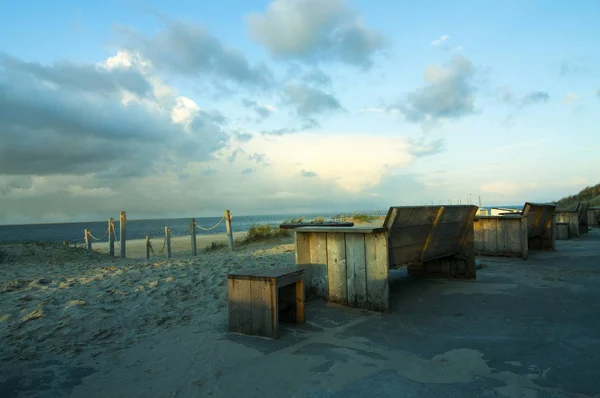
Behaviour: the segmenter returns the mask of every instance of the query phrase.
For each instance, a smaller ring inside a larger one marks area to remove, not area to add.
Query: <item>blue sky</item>
[[[600,54],[598,50],[600,3],[596,1],[562,2],[528,1],[394,2],[290,0],[227,2],[106,1],[14,2],[0,5],[0,159],[0,223],[104,218],[122,209],[140,217],[207,215],[220,214],[224,205],[237,214],[262,214],[266,212],[341,211],[394,205],[448,202],[480,195],[486,205],[555,200],[599,182],[600,159]]]

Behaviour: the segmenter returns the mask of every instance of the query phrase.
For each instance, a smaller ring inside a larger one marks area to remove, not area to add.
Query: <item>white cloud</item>
[[[431,44],[434,46],[439,46],[443,44],[448,40],[450,39],[450,36],[446,35],[442,35],[441,37],[437,39],[432,41]]]
[[[507,181],[496,181],[482,185],[481,191],[485,193],[489,193],[502,196],[508,196],[517,194],[519,191],[519,184]]]

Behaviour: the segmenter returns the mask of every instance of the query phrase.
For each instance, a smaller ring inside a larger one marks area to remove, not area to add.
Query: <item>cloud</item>
[[[430,85],[407,94],[404,100],[388,108],[400,112],[408,122],[417,123],[447,119],[459,118],[476,113],[474,96],[475,88],[473,81],[475,73],[475,68],[469,60],[463,56],[455,55],[447,66],[430,65],[424,70],[424,78]]]
[[[506,181],[496,181],[489,183],[485,184],[481,187],[481,191],[485,193],[491,193],[503,196],[510,195],[514,195],[520,190],[517,184]]]
[[[517,98],[513,91],[509,88],[505,86],[497,89],[496,93],[501,102],[511,107],[513,109],[504,120],[504,124],[507,128],[513,125],[515,120],[524,109],[532,106],[547,103],[551,97],[548,92],[536,90],[532,91],[520,98]]]
[[[593,70],[594,68],[587,63],[583,62],[573,61],[563,61],[560,66],[559,71],[560,76],[564,77],[571,76],[593,76],[594,74]]]
[[[244,175],[248,175],[253,173],[257,170],[253,168],[247,168],[245,169],[240,172]]]
[[[201,173],[203,174],[201,175],[210,176],[208,175],[213,175],[217,173],[217,170],[213,168],[209,167]]]
[[[439,47],[445,44],[450,38],[448,35],[442,35],[440,38],[435,40],[431,42],[431,46],[432,45],[436,47]]]
[[[416,139],[410,141],[410,147],[408,151],[411,154],[419,158],[436,154],[442,152],[445,148],[445,140],[442,138],[431,140],[427,140],[425,136],[421,136],[420,138]]]
[[[353,11],[344,0],[273,0],[263,13],[252,13],[246,16],[246,21],[250,36],[257,42],[264,46],[273,57],[284,59],[294,59],[307,62],[336,61],[368,69],[372,64],[375,53],[384,48],[385,42],[379,33],[366,27],[360,15]]]
[[[288,83],[284,88],[283,94],[285,102],[294,108],[298,116],[310,122],[311,125],[316,123],[312,116],[324,113],[343,110],[342,106],[334,96],[321,90],[302,83]]]
[[[596,97],[600,99],[600,88],[598,88],[598,90],[596,92]]]
[[[66,89],[73,89],[83,92],[101,93],[105,94],[120,93],[125,90],[143,98],[151,93],[152,87],[149,81],[138,71],[131,69],[117,69],[109,70],[93,64],[83,64],[79,65],[65,61],[55,63],[49,67],[36,62],[25,62],[5,54],[0,54],[0,63],[5,72],[19,76],[27,77]]]
[[[548,101],[550,97],[547,92],[539,91],[533,91],[523,97],[518,105],[521,108],[532,105],[537,104],[549,102]]]
[[[145,58],[151,61],[157,70],[180,74],[189,77],[211,77],[221,78],[244,86],[266,88],[271,86],[273,77],[271,71],[264,65],[251,65],[243,53],[224,44],[201,25],[175,21],[165,17],[160,17],[166,28],[149,38],[128,27],[118,27],[117,31],[122,39],[121,45],[131,51],[137,51]]]
[[[304,177],[310,178],[313,177],[317,177],[317,173],[316,173],[312,171],[304,170],[305,169],[301,170],[301,175]]]
[[[261,134],[267,136],[281,136],[294,133],[298,131],[297,129],[289,128],[281,128],[277,129],[265,130],[261,131]]]
[[[250,141],[253,137],[253,135],[252,134],[245,131],[235,130],[231,130],[230,133],[235,140],[242,143]]]
[[[242,100],[242,105],[247,108],[252,110],[262,119],[266,118],[276,111],[275,107],[271,105],[267,105],[263,104],[258,101],[251,100],[246,98]]]
[[[303,81],[312,84],[319,86],[331,86],[332,82],[331,78],[320,69],[318,68],[311,68],[308,72],[304,73],[302,77]]]
[[[564,100],[565,104],[570,105],[577,101],[580,97],[579,95],[574,93],[569,92],[565,94]]]
[[[270,165],[267,161],[267,157],[266,154],[262,153],[255,153],[248,156],[248,160],[256,162],[257,164],[261,164],[265,166],[269,166]]]
[[[229,164],[233,164],[236,160],[237,158],[240,154],[244,154],[246,152],[242,149],[238,148],[232,152],[230,156],[228,156],[227,160]]]
[[[91,173],[104,177],[148,175],[161,167],[180,167],[191,161],[210,160],[214,152],[226,144],[229,138],[209,114],[193,107],[179,120],[172,120],[171,110],[185,102],[170,92],[157,97],[160,86],[154,86],[153,79],[146,78],[153,90],[148,90],[138,71],[115,67],[100,72],[91,65],[56,64],[52,66],[26,63],[11,57],[9,63],[0,69],[0,124],[3,130],[0,136],[0,169],[3,174],[16,175],[84,174]],[[87,82],[89,76],[99,76],[97,83]],[[138,76],[129,83],[123,76]],[[23,69],[14,70],[15,65],[23,65]],[[133,89],[145,97],[137,97]]]

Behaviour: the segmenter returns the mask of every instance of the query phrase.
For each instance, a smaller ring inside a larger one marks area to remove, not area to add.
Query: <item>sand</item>
[[[197,235],[196,240],[198,254],[202,252],[208,247],[214,244],[219,247],[223,247],[227,246],[229,241],[227,236],[224,232],[223,234],[217,234]],[[191,236],[171,236],[171,248],[172,258],[179,258],[191,255]],[[126,257],[134,259],[143,259],[146,255],[146,243],[145,239],[136,239],[134,240],[127,240],[126,247]],[[166,251],[164,248],[167,241],[163,238],[153,238],[150,240],[153,250],[152,258],[166,258]],[[93,250],[101,253],[109,253],[109,243],[105,241],[103,242],[92,242],[92,246]],[[238,246],[237,242],[246,236],[248,232],[234,232],[233,236],[235,246]],[[119,244],[115,242],[115,254],[118,256],[120,252]]]
[[[178,325],[208,325],[223,319],[227,311],[226,298],[226,276],[229,271],[249,267],[282,267],[295,265],[292,238],[287,238],[279,241],[242,247],[232,254],[227,248],[184,258],[179,250],[177,259],[154,258],[150,261],[135,259],[122,259],[82,249],[49,244],[18,244],[2,246],[5,256],[0,283],[0,357],[1,361],[32,360],[51,354],[59,354],[70,358],[79,355],[94,357],[106,350],[116,350],[131,345],[147,336]],[[132,241],[127,243],[134,257],[141,253],[145,254],[143,242]],[[175,239],[174,248],[184,246],[180,239]]]

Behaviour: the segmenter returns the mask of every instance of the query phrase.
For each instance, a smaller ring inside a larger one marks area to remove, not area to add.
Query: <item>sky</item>
[[[127,210],[128,219],[219,215],[227,208],[235,215],[286,214],[384,209],[388,206],[480,202],[485,206],[522,204],[526,201],[553,201],[600,182],[600,59],[598,48],[600,8],[599,1],[458,1],[272,0],[175,1],[28,1],[0,3],[0,224],[92,220],[101,220]]]

